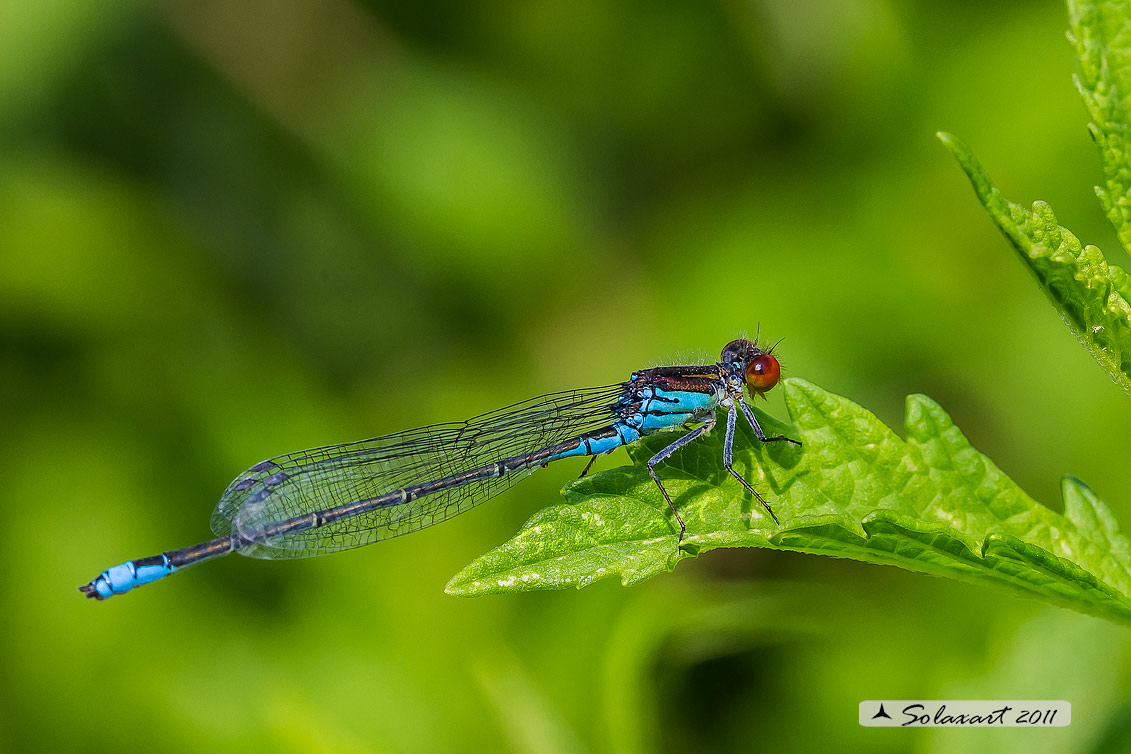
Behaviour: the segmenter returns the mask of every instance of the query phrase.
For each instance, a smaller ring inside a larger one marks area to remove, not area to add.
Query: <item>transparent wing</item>
[[[486,467],[500,460],[523,456],[610,424],[615,418],[614,410],[627,385],[616,385],[556,393],[535,398],[459,423],[441,424],[346,444],[323,447],[280,456],[258,464],[236,478],[223,495],[211,519],[211,528],[219,537],[237,533],[252,544],[238,550],[242,554],[260,558],[279,559],[319,555],[353,548],[423,529],[464,512],[515,484],[538,466],[499,477],[479,480],[402,503],[379,508],[318,527],[279,535],[265,534],[273,524],[387,494],[407,487]]]

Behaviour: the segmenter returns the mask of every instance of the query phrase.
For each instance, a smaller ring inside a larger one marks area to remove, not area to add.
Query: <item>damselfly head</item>
[[[776,357],[769,353],[760,352],[746,363],[744,374],[745,381],[752,394],[762,395],[776,386],[780,378],[780,365]]]
[[[725,346],[721,355],[721,363],[734,366],[741,370],[743,379],[752,395],[763,395],[774,387],[780,379],[780,363],[772,354],[759,348],[756,343],[746,340],[735,340]]]
[[[727,344],[722,351],[720,359],[721,364],[740,366],[749,359],[761,352],[756,343],[745,339],[736,339]]]

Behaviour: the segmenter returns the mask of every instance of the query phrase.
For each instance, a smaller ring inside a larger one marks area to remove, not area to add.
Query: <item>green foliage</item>
[[[1039,201],[1034,203],[1032,211],[1005,199],[967,147],[954,136],[940,132],[939,137],[950,149],[968,175],[980,200],[996,224],[1037,279],[1048,297],[1076,336],[1117,384],[1131,395],[1131,285],[1127,275],[1120,267],[1108,264],[1101,251],[1093,245],[1083,246],[1071,232],[1059,226],[1049,204]]]
[[[1036,503],[986,457],[974,449],[937,403],[919,394],[908,397],[905,442],[862,407],[796,378],[784,383],[785,399],[794,427],[787,427],[760,413],[766,432],[797,433],[805,447],[760,444],[747,429],[735,443],[735,467],[767,494],[783,524],[779,529],[723,469],[721,430],[680,451],[662,467],[662,476],[688,527],[681,549],[667,507],[641,462],[671,440],[669,435],[651,436],[631,450],[636,464],[580,479],[565,488],[566,504],[549,507],[534,516],[512,540],[470,564],[448,584],[448,592],[464,596],[585,585],[614,574],[630,585],[673,567],[679,560],[720,547],[754,546],[821,554],[883,564],[979,583],[995,584],[1085,612],[1131,622],[1131,566],[1127,543],[1107,506],[1077,479],[1064,479],[1065,516]]]
[[[1083,246],[1071,232],[1059,226],[1049,205],[1036,201],[1031,212],[1003,197],[967,147],[951,134],[939,133],[939,138],[952,151],[971,181],[979,200],[1041,285],[1074,334],[1118,385],[1131,395],[1131,282],[1122,268],[1109,264],[1096,246]],[[1088,126],[1099,149],[1106,185],[1094,189],[1124,248],[1131,249],[1131,87],[1131,47],[1125,41],[1129,20],[1126,3],[1071,0],[1068,4],[1071,29],[1068,37],[1075,46],[1082,72],[1073,78],[1093,121]]]
[[[1078,479],[1064,478],[1064,516],[1036,503],[984,456],[973,449],[939,406],[924,396],[908,397],[905,442],[862,408],[801,380],[786,382],[786,402],[805,449],[761,445],[748,436],[740,454],[747,477],[769,491],[784,524],[779,529],[747,498],[722,467],[721,433],[685,449],[665,466],[665,479],[689,528],[679,547],[666,508],[641,462],[668,441],[664,436],[649,438],[631,451],[637,466],[604,472],[566,487],[567,503],[542,510],[511,541],[468,566],[447,585],[450,593],[466,595],[579,586],[616,574],[626,586],[672,568],[679,560],[720,547],[757,546],[833,555],[977,582],[994,583],[1095,615],[1131,621],[1131,576],[1128,543],[1107,506]],[[939,134],[972,181],[979,199],[1084,346],[1124,390],[1131,393],[1131,286],[1127,274],[1059,225],[1048,204],[1037,202],[1030,211],[1004,198],[965,145],[950,134]],[[1083,67],[1076,82],[1094,121],[1090,128],[1102,154],[1106,185],[1096,191],[1123,244],[1131,248],[1131,141],[1127,134],[1131,109],[1131,50],[1120,41],[1127,24],[1125,3],[1070,2],[1071,34]],[[777,423],[762,417],[772,434]]]
[[[1109,264],[1098,247],[1082,244],[1075,235],[1059,225],[1049,205],[1038,200],[1031,211],[1004,198],[965,144],[950,134],[938,133],[966,173],[986,211],[1036,278],[1073,333],[1117,384],[1131,394],[1131,282],[1123,269]],[[1014,569],[1041,575],[1029,583],[1061,600],[1072,599],[1064,587],[1073,582],[1089,584],[1079,595],[1094,605],[1107,605],[1101,610],[1126,619],[1128,543],[1105,505],[1080,481],[1067,476],[1064,482],[1065,518],[1055,522],[1047,511],[1033,518],[1042,522],[1030,530],[1043,535],[1042,547],[1035,540],[1021,541],[1015,531],[987,531],[982,554],[1003,557],[1000,577],[1026,579]],[[1125,250],[1131,247],[1131,54],[1125,35],[1131,23],[1127,3],[1069,0],[1070,40],[1075,46],[1082,72],[1073,78],[1093,121],[1088,125],[1100,152],[1106,185],[1094,189]],[[1080,545],[1105,562],[1082,563]],[[1052,557],[1053,552],[1072,563]],[[909,418],[909,439],[914,438]],[[1064,529],[1061,521],[1074,528]]]
[[[1053,3],[874,3],[763,3],[500,3],[487,15],[466,3],[437,14],[421,3],[273,3],[268,24],[258,3],[47,2],[0,4],[0,422],[5,626],[0,751],[314,752],[747,751],[804,752],[955,751],[913,730],[884,745],[851,718],[855,703],[884,688],[907,698],[1069,699],[1086,713],[1056,735],[1011,733],[990,748],[972,731],[960,745],[998,754],[1085,754],[1127,741],[1129,631],[1114,623],[949,579],[814,558],[720,551],[626,591],[613,578],[591,587],[459,601],[440,589],[458,567],[511,536],[583,463],[557,463],[474,512],[422,533],[339,555],[283,564],[228,557],[101,606],[79,598],[73,585],[114,562],[200,541],[216,499],[235,474],[268,455],[465,417],[540,393],[616,380],[645,365],[696,361],[744,329],[783,337],[784,366],[875,409],[876,396],[926,391],[945,404],[967,435],[1038,499],[1055,504],[1049,473],[1078,472],[1131,528],[1122,432],[1131,421],[1131,401],[1115,401],[1070,344],[1018,326],[1032,316],[1033,291],[1006,287],[981,265],[1001,240],[946,220],[973,203],[924,136],[949,123],[1022,123],[1044,186],[1076,184],[1080,102],[1048,40],[1065,26],[1063,6]],[[1040,358],[1053,358],[1061,393],[1033,375]],[[776,490],[740,460],[740,467],[784,514]],[[652,516],[671,516],[651,489]],[[723,476],[720,500],[740,491]]]
[[[1091,2],[1084,0],[1069,0],[1068,5],[1070,25],[1069,39],[1074,44],[1081,67],[1081,74],[1072,77],[1092,119],[1089,129],[1099,148],[1105,179],[1105,187],[1096,187],[1096,192],[1124,247],[1131,249],[1131,164],[1128,157],[1131,146],[1131,48],[1119,38],[1126,33],[1129,23],[1127,3],[1123,2]]]

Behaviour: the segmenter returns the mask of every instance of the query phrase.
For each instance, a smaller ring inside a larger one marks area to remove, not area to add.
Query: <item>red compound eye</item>
[[[745,381],[752,393],[763,393],[769,391],[778,383],[780,376],[780,366],[778,360],[770,354],[763,353],[756,356],[748,362],[745,371]]]

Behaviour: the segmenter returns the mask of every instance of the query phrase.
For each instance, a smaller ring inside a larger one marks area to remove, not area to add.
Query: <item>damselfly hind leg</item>
[[[762,506],[774,521],[774,523],[780,523],[770,506],[762,496],[734,469],[734,428],[736,415],[733,407],[726,413],[726,435],[723,440],[723,467],[746,488],[746,492],[750,493]],[[755,432],[761,434],[761,426]]]
[[[736,413],[733,407],[728,411],[723,456],[724,468],[744,486],[761,504],[771,517],[776,525],[781,525],[772,509],[765,500],[733,467],[733,445],[736,423]],[[747,416],[752,422],[759,439],[764,442],[770,438],[764,438],[763,432],[747,409]],[[779,439],[790,439],[783,437]]]
[[[660,490],[680,527],[679,543],[681,544],[686,532],[686,527],[682,518],[679,514],[668,493],[655,471],[655,466],[670,456],[678,449],[700,437],[711,430],[715,424],[713,416],[709,422],[704,424],[681,437],[648,460],[646,464],[650,475]]]

